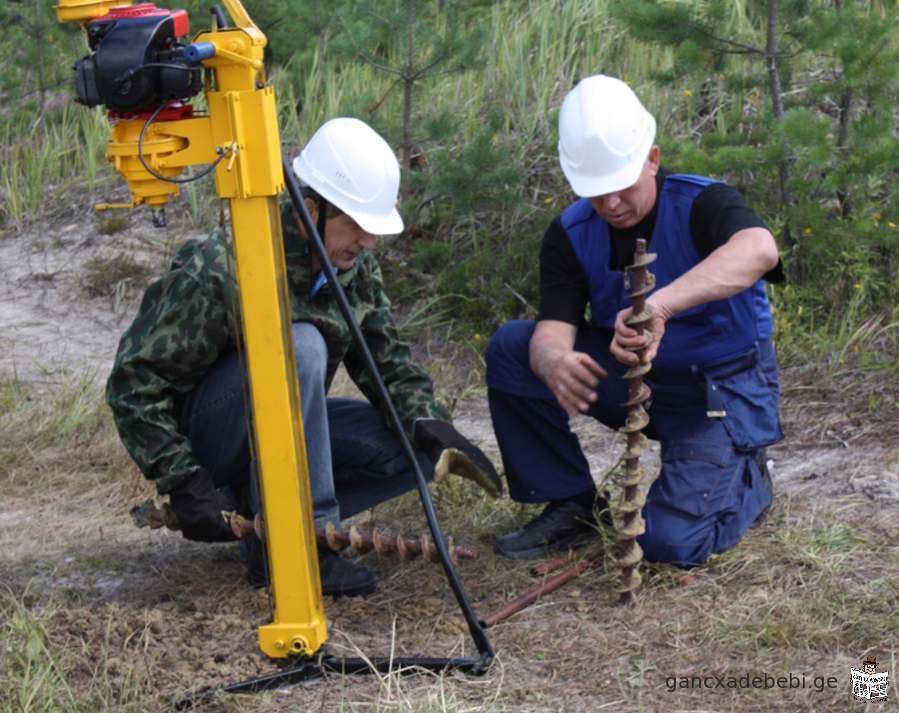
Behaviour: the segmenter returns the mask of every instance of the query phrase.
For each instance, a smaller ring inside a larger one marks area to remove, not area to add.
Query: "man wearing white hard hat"
[[[122,440],[146,477],[155,481],[159,494],[168,494],[184,537],[210,542],[236,539],[219,513],[235,509],[250,518],[259,511],[243,384],[246,378],[237,349],[240,326],[231,247],[220,230],[187,243],[176,256],[170,271],[147,289],[138,316],[122,338],[106,391]],[[403,425],[412,436],[422,471],[431,478],[435,464],[475,481],[495,496],[502,486],[488,458],[452,427],[447,408],[436,399],[428,372],[412,361],[409,346],[400,340],[374,251],[377,236],[399,233],[404,224],[396,208],[400,176],[397,159],[385,141],[364,122],[343,117],[323,124],[293,163],[307,207]],[[309,240],[294,219],[292,204],[284,203],[281,215],[290,307],[315,526],[322,529],[416,487],[416,483],[399,440],[387,424],[376,391]],[[318,554],[323,595],[366,595],[376,587],[372,572],[324,546]],[[249,565],[248,578],[252,586],[267,584],[266,559],[261,542],[254,538],[240,543]],[[369,401],[329,398],[326,394],[341,363]],[[448,448],[453,457],[440,458]]]
[[[512,498],[525,503],[548,503],[539,516],[519,530],[495,539],[494,551],[512,558],[534,558],[571,547],[598,535],[597,514],[606,510],[578,439],[569,427],[569,418],[583,412],[615,430],[625,425],[629,395],[624,373],[639,361],[653,364],[644,380],[652,391],[646,435],[660,442],[662,465],[643,510],[647,530],[637,539],[647,559],[688,567],[738,543],[749,527],[764,520],[773,494],[765,449],[783,438],[778,415],[779,390],[777,366],[771,340],[773,322],[763,281],[784,279],[774,236],[733,187],[709,178],[674,173],[660,166],[655,120],[624,81],[601,75],[583,79],[564,100],[560,114],[559,161],[574,193],[582,197],[549,225],[540,253],[541,304],[536,320],[506,323],[492,339],[487,352],[487,381],[491,413]],[[657,282],[645,301],[652,314],[643,337],[625,323],[632,313],[625,267],[634,263],[636,241],[642,237],[658,258],[649,267]],[[646,347],[639,358],[628,347]]]

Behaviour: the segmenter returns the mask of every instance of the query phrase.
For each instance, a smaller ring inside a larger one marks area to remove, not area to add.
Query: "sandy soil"
[[[141,681],[156,696],[223,685],[273,672],[275,666],[257,650],[256,628],[271,615],[268,593],[244,586],[244,567],[235,546],[200,546],[166,530],[137,530],[127,516],[128,507],[154,493],[133,471],[118,485],[102,490],[63,513],[53,500],[5,501],[0,508],[0,570],[12,590],[37,601],[45,589],[61,593],[65,602],[59,639],[76,647],[88,644],[95,653],[90,665],[103,668],[109,681]],[[159,238],[148,225],[136,224],[123,233],[105,237],[77,225],[57,226],[37,235],[16,235],[0,241],[0,377],[13,377],[46,388],[69,381],[96,377],[101,384],[111,365],[119,335],[133,315],[140,290],[96,298],[83,297],[84,264],[91,256],[127,253],[160,274],[167,260],[164,249],[146,238]],[[877,383],[863,392],[841,391],[841,382],[813,386],[809,368],[785,369],[784,425],[789,439],[769,451],[776,492],[775,511],[810,512],[824,503],[843,503],[854,521],[875,523],[878,530],[899,526],[899,479],[896,466],[899,413],[899,385]],[[485,710],[500,689],[519,711],[561,710],[554,701],[569,700],[563,710],[662,710],[655,703],[639,701],[632,675],[622,676],[604,632],[620,614],[607,609],[610,574],[599,570],[565,587],[512,620],[489,630],[500,659],[485,678],[465,679],[451,691],[461,710]],[[380,560],[371,553],[360,560],[375,569],[380,590],[368,599],[326,601],[331,653],[344,656],[467,656],[473,653],[466,627],[439,567],[419,561]],[[489,549],[492,540],[525,516],[511,507],[496,517],[468,484],[448,484],[436,490],[438,516],[444,511],[440,495],[451,487],[455,498],[469,499],[474,521],[484,523],[478,531],[458,531],[450,521],[443,528],[458,544],[480,550],[482,558],[459,569],[476,613],[483,615],[538,583],[525,566],[494,560]],[[381,684],[344,682],[335,676],[323,684],[309,684],[265,698],[260,710],[365,710],[388,699],[399,707],[428,679],[411,679],[407,689],[386,691]],[[457,426],[499,462],[483,392],[469,389],[454,409]],[[597,477],[610,470],[623,449],[623,439],[579,418],[577,425]],[[373,513],[374,522],[418,536],[425,525],[413,497]],[[82,686],[96,685],[97,669],[83,671]],[[842,672],[849,664],[836,656],[828,665]],[[659,464],[655,449],[644,460],[651,469]],[[501,589],[492,585],[498,568],[503,570]],[[203,709],[226,710],[210,702]]]

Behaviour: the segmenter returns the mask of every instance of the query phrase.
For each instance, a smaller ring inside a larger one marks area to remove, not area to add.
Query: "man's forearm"
[[[538,322],[530,343],[529,355],[531,368],[535,375],[546,383],[552,370],[552,365],[557,362],[566,354],[573,350],[576,333],[576,328],[566,323],[548,320]]]
[[[779,257],[773,236],[767,230],[755,228],[741,231],[712,253],[704,260],[673,282],[650,295],[646,300],[666,321],[673,316],[698,305],[731,297],[754,285],[762,276],[777,265]]]

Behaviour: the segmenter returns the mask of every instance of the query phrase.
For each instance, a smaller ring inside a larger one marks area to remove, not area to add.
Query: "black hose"
[[[216,5],[210,8],[210,13],[214,18],[216,22],[216,27],[215,29],[219,30],[224,29],[228,27],[228,25],[223,12],[220,6]]]
[[[418,463],[414,450],[408,438],[359,326],[354,316],[342,287],[336,275],[321,239],[299,190],[290,165],[282,154],[282,162],[285,181],[291,200],[309,238],[338,303],[367,369],[377,389],[381,402],[386,408],[390,423],[400,440],[410,467],[414,473],[422,503],[431,533],[447,578],[469,627],[470,633],[485,666],[490,664],[495,655],[492,647],[470,604],[449,556],[434,509],[427,483]]]

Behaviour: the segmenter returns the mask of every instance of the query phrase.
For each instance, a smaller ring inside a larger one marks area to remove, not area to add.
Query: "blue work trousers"
[[[715,366],[676,372],[653,372],[644,378],[653,393],[646,407],[651,419],[643,433],[661,442],[661,471],[649,490],[645,509],[646,533],[637,539],[649,560],[689,567],[736,544],[771,499],[754,460],[759,449],[783,439],[778,417],[779,388],[776,359],[769,339],[739,357]],[[531,372],[528,347],[536,325],[530,321],[513,321],[502,326],[491,341],[486,354],[488,395],[492,419],[512,499],[528,503],[548,502],[588,491],[595,485],[578,438],[569,425],[569,418],[548,387]],[[622,377],[628,368],[610,356],[610,334],[590,327],[579,330],[574,350],[587,353],[609,373],[596,389],[598,398],[586,414],[615,430],[626,424],[629,382]],[[725,411],[726,417],[709,417],[708,411]]]
[[[329,521],[337,525],[342,520],[415,488],[416,482],[399,439],[387,425],[380,411],[367,402],[342,398],[327,398],[325,392],[327,349],[324,339],[315,326],[307,323],[294,323],[293,335],[315,527],[324,528]],[[185,399],[179,429],[189,440],[195,457],[212,473],[215,486],[234,500],[234,493],[249,486],[252,511],[258,512],[256,474],[250,447],[248,410],[245,398],[239,354],[235,351],[222,356]],[[433,466],[427,456],[417,453],[418,462],[426,479],[432,478]]]

